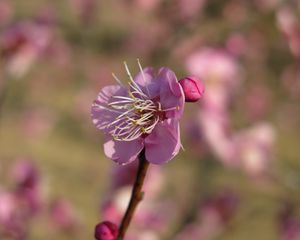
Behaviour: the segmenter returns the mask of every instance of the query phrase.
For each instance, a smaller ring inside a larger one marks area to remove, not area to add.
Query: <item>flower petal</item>
[[[151,67],[147,67],[143,69],[143,72],[139,72],[134,78],[134,80],[145,94],[151,99],[152,99],[159,95],[159,82],[157,81],[155,81],[155,76],[154,69]]]
[[[131,141],[116,141],[111,138],[113,137],[106,135],[107,138],[104,144],[104,152],[106,156],[121,165],[124,165],[136,160],[139,154],[142,150],[144,146],[143,139],[139,138],[135,140]]]
[[[174,119],[169,119],[157,124],[155,128],[149,136],[145,138],[145,149],[146,159],[150,162],[154,164],[162,164],[167,162],[173,158],[174,156],[178,154],[181,145],[180,136],[179,121]]]
[[[110,131],[112,127],[106,127],[109,123],[113,122],[114,119],[120,114],[121,110],[119,112],[116,110],[110,109],[107,105],[112,99],[113,96],[124,96],[128,95],[126,89],[119,85],[110,85],[112,86],[107,86],[102,89],[98,95],[96,100],[93,102],[91,110],[91,114],[92,120],[94,124],[97,128],[106,131],[104,132],[108,132]]]
[[[172,109],[166,111],[166,117],[169,118],[175,118],[179,119],[182,116],[184,108],[184,100],[185,102],[183,90],[179,83],[178,82],[176,76],[173,71],[165,67],[160,69],[157,79],[160,84],[160,100],[162,107],[162,109]]]

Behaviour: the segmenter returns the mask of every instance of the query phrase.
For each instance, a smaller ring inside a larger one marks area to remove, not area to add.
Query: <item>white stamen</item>
[[[178,110],[179,110],[179,107],[177,106],[175,107],[173,107],[165,109],[161,109],[161,111],[166,112],[164,111]]]
[[[129,82],[130,87],[132,87],[136,92],[137,90],[137,93],[146,98],[148,98],[147,95],[144,94],[138,85],[134,80],[129,70],[127,63],[124,60],[124,64],[126,71],[126,72],[130,80],[130,84]]]
[[[113,77],[119,85],[124,86],[124,85],[117,76],[113,73],[112,74]]]
[[[144,81],[146,89],[148,96],[150,95],[149,90],[147,86],[147,83],[144,72],[143,70],[139,59],[137,59],[138,65],[142,75],[142,77]]]

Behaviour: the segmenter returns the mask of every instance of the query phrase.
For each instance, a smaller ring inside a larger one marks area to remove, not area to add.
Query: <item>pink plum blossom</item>
[[[37,170],[35,166],[31,161],[26,159],[23,159],[18,161],[15,165],[12,170],[12,176],[16,184],[18,189],[25,188],[34,188],[38,185],[39,179],[39,175]]]
[[[205,5],[207,1],[205,0],[178,0],[177,2],[178,6],[178,10],[179,8],[180,10],[178,13],[181,17],[184,20],[188,20],[191,18],[196,17],[201,14],[201,12]]]
[[[236,56],[239,56],[245,53],[248,47],[247,39],[240,33],[234,33],[227,39],[226,43],[226,47],[229,52]]]
[[[236,145],[236,157],[239,162],[241,168],[245,170],[245,172],[256,179],[257,176],[260,179],[267,176],[270,171],[271,160],[272,158],[272,153],[275,137],[275,132],[273,127],[268,123],[258,123],[248,129],[242,130],[234,136],[234,140]]]
[[[205,139],[211,149],[217,158],[227,166],[236,166],[235,158],[235,154],[236,150],[234,143],[232,140],[232,136],[230,126],[230,122],[227,115],[227,111],[216,111],[204,108],[200,111],[198,115],[199,119],[199,125],[201,128]]]
[[[300,24],[296,16],[296,15],[291,8],[287,7],[283,7],[278,10],[277,15],[277,20],[279,29],[282,31],[288,42],[289,47],[293,55],[298,58],[300,57]]]
[[[236,214],[239,203],[238,197],[236,193],[232,191],[227,190],[222,192],[215,196],[210,197],[196,212],[195,221],[188,224],[184,226],[183,230],[176,236],[175,240],[187,240],[191,239],[204,240],[212,240],[218,238],[222,234],[225,229],[227,224],[233,219]]]
[[[242,169],[251,177],[260,179],[270,173],[270,164],[272,156],[273,143],[275,138],[274,129],[267,123],[263,123],[255,125],[249,128],[238,131],[234,131],[231,126],[231,122],[229,114],[229,108],[235,94],[241,82],[242,77],[240,68],[236,62],[234,57],[224,51],[213,49],[205,49],[190,56],[187,61],[187,68],[191,74],[196,74],[203,78],[206,83],[206,91],[201,110],[198,115],[199,125],[202,131],[204,137],[215,156],[227,166]],[[247,108],[251,114],[256,116],[263,113],[268,100],[263,101],[267,96],[266,91],[258,89],[262,92],[260,92],[252,97],[253,93],[249,92],[248,98],[246,98]],[[259,93],[261,97],[257,99]]]
[[[57,198],[51,203],[50,210],[50,217],[52,221],[54,226],[59,229],[67,231],[73,231],[75,228],[78,222],[77,223],[77,218],[75,214],[74,210],[69,200],[65,198]]]
[[[16,239],[21,240],[26,239],[26,229],[27,221],[29,220],[28,216],[22,207],[19,203],[17,196],[10,192],[4,192],[0,191],[0,239]]]
[[[92,105],[91,114],[94,125],[105,133],[104,151],[106,156],[119,164],[124,165],[136,160],[141,151],[145,148],[145,155],[147,160],[154,164],[162,164],[172,159],[179,151],[181,146],[179,126],[179,120],[183,113],[185,97],[182,89],[173,71],[165,67],[161,68],[156,76],[152,67],[143,68],[139,65],[141,72],[133,78],[130,73],[125,63],[127,73],[129,78],[129,90],[115,77],[119,85],[113,85],[104,87]]]
[[[160,0],[135,0],[135,4],[140,8],[148,11],[152,11],[155,10],[162,1]]]
[[[74,10],[79,17],[83,24],[89,24],[93,20],[97,7],[96,5],[97,1],[93,0],[70,0],[71,7],[75,8],[74,9]]]
[[[14,10],[10,0],[0,0],[0,26],[5,24],[9,22],[11,19],[13,15]]]
[[[203,99],[203,104],[208,107],[216,109],[224,109],[224,107],[228,105],[231,99],[232,95],[240,85],[242,78],[241,74],[241,70],[234,57],[222,49],[205,48],[198,51],[196,51],[187,58],[186,63],[186,67],[189,73],[193,75],[198,76],[205,82],[206,90],[205,96]]]
[[[15,209],[17,208],[17,203],[15,198],[14,195],[8,192],[2,192],[1,190],[0,195],[0,225],[4,225],[2,226],[9,224],[10,222],[13,218],[15,213]]]
[[[285,203],[281,210],[279,214],[279,222],[280,240],[298,240],[300,237],[300,220],[299,216],[297,216],[295,207],[293,204],[289,203]]]
[[[231,166],[236,165],[234,161],[235,148],[230,131],[230,121],[228,112],[228,108],[233,96],[240,85],[241,81],[242,81],[241,70],[234,57],[222,49],[205,48],[191,54],[187,59],[186,63],[186,67],[189,73],[200,77],[205,83],[206,89],[202,104],[203,105],[198,115],[199,119],[199,124],[202,130],[205,139],[217,157],[224,163]]]
[[[232,56],[223,50],[210,48],[205,48],[191,54],[186,61],[186,67],[189,73],[200,77],[205,83],[206,91],[203,99],[201,111],[199,111],[198,117],[204,138],[217,157],[225,164],[231,166],[236,166],[236,162],[234,160],[235,151],[236,151],[230,131],[230,123],[228,111],[229,104],[231,103],[232,98],[239,86],[241,81],[241,71],[233,56]]]
[[[46,48],[50,42],[51,36],[51,32],[48,25],[43,23],[33,22],[21,22],[10,27],[0,35],[0,42],[1,54],[4,58],[6,62],[6,69],[9,74],[15,77],[19,77],[23,76]]]
[[[11,175],[16,186],[15,195],[18,200],[19,204],[21,204],[26,212],[28,217],[36,215],[40,209],[42,204],[41,194],[40,177],[38,170],[34,163],[30,160],[26,159],[21,159],[17,161],[12,170],[12,174]]]

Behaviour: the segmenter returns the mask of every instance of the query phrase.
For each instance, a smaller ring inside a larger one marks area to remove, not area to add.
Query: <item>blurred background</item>
[[[103,86],[115,83],[111,75],[112,71],[125,82],[126,76],[122,61],[126,60],[133,74],[138,72],[136,58],[140,59],[143,66],[170,67],[179,79],[191,74],[201,78],[206,86],[205,95],[198,104],[187,104],[181,126],[184,151],[167,165],[150,167],[145,188],[146,194],[126,239],[131,240],[162,240],[166,239],[187,240],[251,240],[300,240],[300,148],[300,67],[300,0],[260,0],[113,0],[109,1],[91,0],[65,0],[61,1],[39,0],[0,0],[0,240],[93,239],[94,225],[103,220],[109,220],[118,224],[126,206],[136,167],[136,163],[120,168],[104,156],[102,144],[102,133],[93,126],[90,117],[91,104]]]

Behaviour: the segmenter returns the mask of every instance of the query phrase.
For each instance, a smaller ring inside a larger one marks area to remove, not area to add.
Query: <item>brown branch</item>
[[[143,198],[143,194],[142,189],[145,177],[149,166],[149,162],[146,160],[145,156],[145,152],[144,150],[140,153],[139,158],[139,164],[135,181],[132,191],[131,196],[131,198],[124,216],[120,225],[119,230],[118,240],[123,240],[124,237],[132,219],[135,211],[139,203]]]

